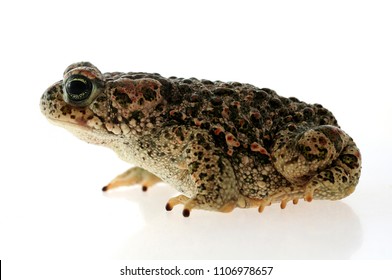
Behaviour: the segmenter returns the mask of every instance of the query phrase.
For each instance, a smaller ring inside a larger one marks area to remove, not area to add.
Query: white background
[[[172,259],[392,259],[392,205],[391,153],[392,130],[391,126],[392,64],[392,11],[387,1],[90,1],[38,1],[15,1],[0,4],[1,137],[0,228],[0,259],[7,259]],[[296,206],[290,205],[283,211],[276,205],[267,208],[261,216],[255,209],[237,210],[230,214],[193,211],[188,219],[182,218],[180,207],[168,213],[164,209],[167,199],[177,193],[170,187],[163,184],[143,194],[139,186],[106,194],[101,193],[101,187],[130,166],[108,149],[84,143],[63,129],[51,125],[39,112],[39,99],[44,90],[62,77],[63,70],[70,64],[81,60],[90,61],[104,71],[136,71],[157,72],[165,76],[194,77],[216,80],[247,82],[260,87],[269,87],[286,97],[293,96],[310,103],[320,103],[333,112],[344,130],[354,138],[363,155],[363,172],[359,185],[353,195],[339,202],[301,202]]]

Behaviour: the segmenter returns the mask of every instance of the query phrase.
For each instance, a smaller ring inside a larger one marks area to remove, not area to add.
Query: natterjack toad
[[[126,185],[141,184],[145,190],[163,179],[183,194],[169,200],[165,209],[170,210],[177,204],[184,204],[183,216],[189,216],[191,209],[202,209],[229,212],[236,208],[258,207],[259,212],[272,203],[279,202],[283,209],[291,199],[295,205],[301,197],[308,201],[315,199],[337,200],[345,197],[353,192],[360,176],[361,164],[360,152],[351,138],[338,125],[332,113],[318,104],[310,105],[293,98],[280,97],[272,90],[241,83],[178,78],[174,77],[164,78],[158,74],[113,72],[103,74],[91,63],[81,62],[70,65],[65,71],[63,79],[53,85],[43,94],[40,104],[42,113],[51,121],[69,130],[82,140],[111,148],[124,160],[137,166],[118,176],[105,187],[104,191]]]

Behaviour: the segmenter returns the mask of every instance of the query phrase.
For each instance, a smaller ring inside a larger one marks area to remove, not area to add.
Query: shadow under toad
[[[118,251],[117,259],[267,259],[348,259],[360,247],[362,240],[362,230],[359,219],[349,206],[340,201],[316,201],[309,203],[302,201],[297,205],[290,204],[282,211],[278,204],[267,207],[261,215],[254,209],[235,209],[232,213],[226,214],[197,210],[192,211],[190,218],[184,218],[181,214],[182,206],[177,206],[170,212],[166,212],[164,208],[168,198],[178,194],[166,185],[159,185],[144,193],[138,188],[109,192],[105,195],[111,198],[124,198],[140,205],[141,211],[145,218],[145,226],[138,232],[131,235]]]

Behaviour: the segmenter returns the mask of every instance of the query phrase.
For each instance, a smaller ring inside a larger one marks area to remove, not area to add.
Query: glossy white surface
[[[1,62],[1,111],[0,258],[57,259],[67,258],[96,259],[392,259],[392,210],[391,145],[392,139],[391,84],[392,46],[390,31],[392,21],[387,6],[380,1],[337,1],[322,5],[309,1],[290,1],[268,5],[256,0],[248,4],[225,2],[221,4],[199,1],[189,4],[129,4],[112,2],[104,5],[69,1],[61,6],[52,2],[42,4],[45,9],[32,10],[40,6],[38,1],[25,1],[21,10],[15,2],[2,9],[0,21],[2,27]],[[177,192],[166,185],[161,185],[144,194],[140,188],[124,189],[106,194],[101,193],[100,188],[129,165],[120,161],[112,151],[83,143],[67,132],[48,123],[38,110],[39,98],[46,88],[59,79],[66,66],[80,60],[89,60],[103,71],[145,71],[178,76],[248,82],[261,87],[271,87],[284,96],[293,96],[310,103],[321,103],[335,114],[341,126],[354,138],[363,153],[363,175],[355,193],[343,201],[290,204],[284,211],[277,205],[267,208],[260,216],[255,209],[236,210],[229,215],[194,210],[188,219],[182,218],[180,207],[168,213],[164,209],[167,199]]]

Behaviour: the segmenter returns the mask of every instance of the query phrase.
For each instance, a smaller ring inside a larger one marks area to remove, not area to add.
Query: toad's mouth
[[[73,112],[69,114],[64,114],[60,111],[49,110],[41,107],[41,111],[46,118],[54,125],[63,127],[68,129],[69,128],[83,130],[100,130],[102,127],[102,121],[97,117],[93,115],[86,116],[77,112]]]
[[[87,122],[83,120],[73,120],[58,118],[50,116],[46,116],[50,123],[68,129],[76,130],[76,129],[80,130],[89,131],[95,129],[87,124]]]
[[[92,144],[103,145],[108,145],[115,140],[115,135],[109,132],[105,129],[103,125],[99,126],[91,126],[84,122],[74,122],[74,120],[70,121],[66,119],[60,119],[51,117],[47,117],[48,121],[53,124],[57,126],[61,127],[67,130],[80,139],[87,142]]]

